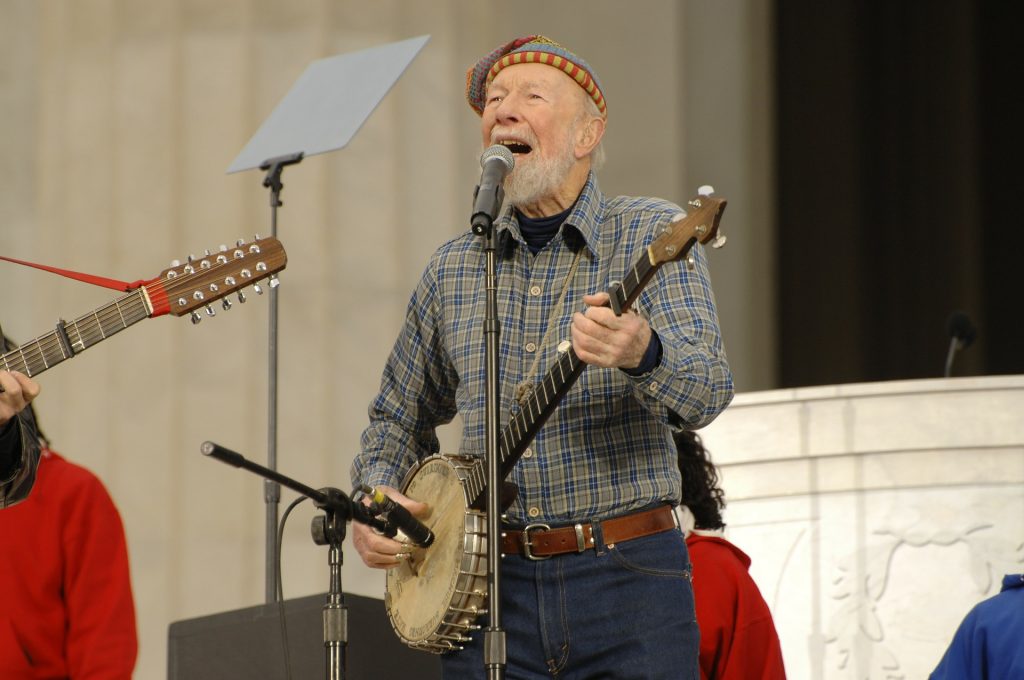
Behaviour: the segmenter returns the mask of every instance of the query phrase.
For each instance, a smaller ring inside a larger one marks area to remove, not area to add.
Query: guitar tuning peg
[[[714,188],[710,185],[703,185],[698,188],[698,194],[702,196],[711,196],[714,192]]]
[[[244,246],[244,240],[240,238],[236,240],[236,247],[241,247],[243,244]]]
[[[171,261],[170,266],[173,268],[179,267],[181,263],[179,259],[175,259]]]
[[[256,241],[260,240],[260,237],[258,233],[257,233],[255,234],[254,235],[254,241]]]
[[[228,249],[226,245],[225,244],[221,244],[219,247],[219,251],[222,252],[227,252]]]
[[[253,286],[253,290],[258,294],[256,295],[261,295],[263,294],[263,290],[260,284],[258,283],[254,283]]]
[[[231,303],[229,299],[225,297],[225,298],[222,299],[222,307],[225,311],[230,310],[232,306]]]
[[[276,289],[280,284],[280,282],[276,274],[275,274],[270,277],[269,281],[269,285],[272,289]]]
[[[206,304],[205,308],[207,316],[212,317],[216,316],[216,312],[210,304]]]
[[[686,257],[686,263],[687,269],[691,271],[695,270],[695,257],[691,254]]]
[[[205,256],[207,257],[211,255],[211,251],[208,248],[204,250]]]
[[[189,254],[187,257],[187,260],[190,264],[195,258],[193,254]]]
[[[725,245],[727,241],[727,237],[723,234],[719,233],[716,237],[711,243],[711,247],[715,249],[720,249]]]
[[[240,290],[237,294],[237,298],[239,302],[244,304],[246,302],[246,298],[243,292],[243,291]]]
[[[197,311],[193,310],[190,314],[190,319],[193,325],[197,325],[201,322],[202,318]]]

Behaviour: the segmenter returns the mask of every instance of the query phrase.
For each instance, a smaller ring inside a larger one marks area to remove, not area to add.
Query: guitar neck
[[[59,322],[56,329],[0,356],[0,366],[5,370],[16,370],[30,377],[37,375],[151,315],[152,309],[145,288],[139,288],[71,322]]]
[[[238,240],[233,250],[221,245],[219,252],[212,253],[208,250],[200,258],[189,257],[186,263],[176,261],[168,268],[136,289],[69,323],[60,320],[54,330],[14,350],[0,354],[0,369],[19,371],[31,377],[40,373],[146,318],[170,314],[177,316],[189,315],[194,323],[199,323],[202,317],[197,310],[205,307],[207,317],[216,315],[211,302],[222,300],[223,310],[232,308],[227,295],[237,293],[239,303],[245,303],[243,288],[251,285],[257,294],[263,293],[259,283],[268,278],[271,289],[279,285],[275,274],[286,267],[287,257],[282,244],[274,237],[260,239],[248,242]]]
[[[577,356],[571,345],[568,350],[562,352],[543,378],[527,397],[521,408],[511,419],[499,436],[500,474],[502,479],[506,478],[540,429],[556,409],[561,400],[582,374],[587,365]],[[645,252],[621,283],[620,300],[622,310],[630,307],[660,267],[652,262],[649,252]],[[467,491],[473,507],[479,507],[483,503],[486,484],[483,466],[476,466],[476,475],[467,480]]]

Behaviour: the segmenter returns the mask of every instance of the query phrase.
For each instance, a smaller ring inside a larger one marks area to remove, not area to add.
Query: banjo
[[[428,503],[432,513],[424,522],[436,538],[429,548],[414,548],[408,559],[386,572],[385,606],[393,628],[401,640],[411,648],[439,654],[463,648],[462,644],[469,641],[468,632],[479,629],[476,618],[486,612],[487,578],[486,463],[481,456],[441,455],[426,457],[410,470],[401,486],[405,496]],[[622,282],[614,282],[609,290],[611,308],[617,313],[629,308],[662,265],[686,257],[694,244],[714,240],[713,247],[724,246],[725,236],[717,236],[718,226],[727,201],[710,197],[711,187],[701,187],[697,196],[689,201],[690,213],[671,221],[650,245]],[[521,408],[499,434],[499,475],[505,480],[531,441],[587,366],[567,343],[550,369],[524,400]]]

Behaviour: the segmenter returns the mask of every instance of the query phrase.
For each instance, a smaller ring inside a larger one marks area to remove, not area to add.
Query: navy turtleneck
[[[521,233],[532,254],[539,252],[557,233],[561,225],[572,209],[571,207],[555,215],[535,219],[526,216],[519,211],[515,211]]]

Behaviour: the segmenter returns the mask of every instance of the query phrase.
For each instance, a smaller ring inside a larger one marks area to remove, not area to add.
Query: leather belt
[[[588,523],[556,528],[543,524],[531,524],[520,530],[503,530],[502,535],[502,553],[521,555],[532,560],[546,559],[556,555],[571,553],[581,553],[594,547],[592,523]],[[675,519],[669,505],[664,505],[648,510],[600,521],[604,544],[608,545],[658,533],[675,528]]]

